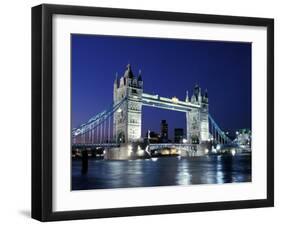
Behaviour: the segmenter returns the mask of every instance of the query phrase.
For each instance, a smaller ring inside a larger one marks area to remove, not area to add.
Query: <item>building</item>
[[[148,131],[146,135],[146,137],[150,143],[159,143],[161,142],[160,135],[157,133],[153,131]]]
[[[181,143],[183,141],[184,135],[184,129],[182,128],[175,128],[174,131],[174,142],[177,143]]]
[[[207,142],[209,138],[209,134],[208,103],[208,94],[206,89],[203,95],[201,89],[198,85],[196,85],[193,90],[193,94],[190,100],[189,101],[188,93],[186,93],[186,102],[190,102],[193,104],[200,105],[200,108],[195,108],[190,111],[186,113],[187,128],[187,132],[186,136],[189,140],[190,144],[191,143],[197,144]]]
[[[161,131],[160,133],[162,142],[168,141],[168,122],[167,124],[166,120],[161,120],[161,126],[160,124]]]
[[[118,81],[117,74],[114,83],[113,96],[114,104],[118,104],[121,100],[125,102],[120,107],[114,114],[113,121],[113,136],[115,140],[119,143],[125,143],[137,141],[141,138],[141,127],[142,103],[143,83],[142,78],[140,73],[135,77],[132,70],[130,64],[128,64],[124,74]]]
[[[251,147],[251,141],[252,137],[251,130],[247,129],[239,129],[241,130],[236,131],[236,137],[235,141],[238,145],[243,146]]]

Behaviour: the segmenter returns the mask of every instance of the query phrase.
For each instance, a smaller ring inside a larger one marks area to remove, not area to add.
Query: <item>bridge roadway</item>
[[[142,96],[142,104],[146,106],[155,107],[169,110],[173,110],[183,112],[187,112],[194,108],[199,109],[200,107],[200,105],[194,104],[192,103],[179,100],[175,97],[171,98],[161,97],[158,95],[154,95],[143,93]]]
[[[150,143],[146,145],[149,146],[150,150],[165,148],[178,148],[195,147],[196,145],[197,144],[192,144],[174,143]],[[101,143],[93,144],[89,143],[83,144],[84,143],[80,143],[78,144],[73,144],[72,147],[75,148],[112,148],[120,147],[120,144],[118,143]]]
[[[93,144],[89,143],[82,144],[84,143],[81,143],[77,144],[73,144],[72,147],[75,148],[105,148],[116,147],[120,147],[120,144],[118,143],[97,143]]]
[[[150,150],[152,150],[164,148],[184,148],[195,147],[198,145],[196,144],[189,144],[185,143],[187,144],[181,143],[151,143],[147,146],[149,146]]]
[[[125,160],[141,158],[149,158],[155,155],[168,155],[167,150],[171,154],[175,154],[179,155],[183,157],[188,156],[192,156],[197,153],[202,153],[197,151],[199,150],[196,144],[167,143],[151,143],[153,144],[145,143],[131,143],[126,144],[108,143],[103,143],[99,144],[73,144],[72,149],[74,155],[76,155],[74,152],[77,151],[85,158],[85,153],[92,150],[94,155],[97,154],[104,157],[104,159],[111,160]]]

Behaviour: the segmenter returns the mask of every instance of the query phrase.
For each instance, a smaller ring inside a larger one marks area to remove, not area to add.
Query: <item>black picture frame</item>
[[[42,221],[71,220],[76,219],[115,217],[143,215],[203,211],[237,209],[247,208],[268,207],[274,206],[274,19],[260,18],[198,14],[152,11],[110,8],[105,8],[74,6],[43,4],[32,8],[32,218]],[[255,200],[216,202],[187,204],[178,204],[123,208],[100,209],[90,210],[79,210],[56,212],[52,210],[52,112],[52,45],[52,18],[54,14],[93,16],[119,18],[127,18],[168,21],[175,21],[218,24],[257,26],[267,27],[267,151],[267,198]]]

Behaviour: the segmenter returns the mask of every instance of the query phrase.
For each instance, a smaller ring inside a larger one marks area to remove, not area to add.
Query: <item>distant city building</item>
[[[183,141],[184,135],[184,129],[182,128],[175,128],[174,131],[174,142],[177,143],[181,143]]]
[[[241,129],[237,131],[236,132],[236,137],[235,142],[239,145],[243,145],[249,147],[251,147],[251,130],[247,129]]]
[[[161,123],[161,127],[160,125],[161,131],[161,140],[164,141],[168,140],[168,122],[167,124],[166,120],[162,120]]]
[[[146,138],[148,139],[150,143],[160,143],[160,135],[157,133],[153,131],[148,131],[146,134]]]

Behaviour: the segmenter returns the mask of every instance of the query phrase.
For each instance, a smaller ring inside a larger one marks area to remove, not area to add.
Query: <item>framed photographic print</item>
[[[41,221],[47,221],[173,213],[274,206],[274,23],[273,19],[121,9],[55,5],[43,5],[32,7],[32,217]]]

